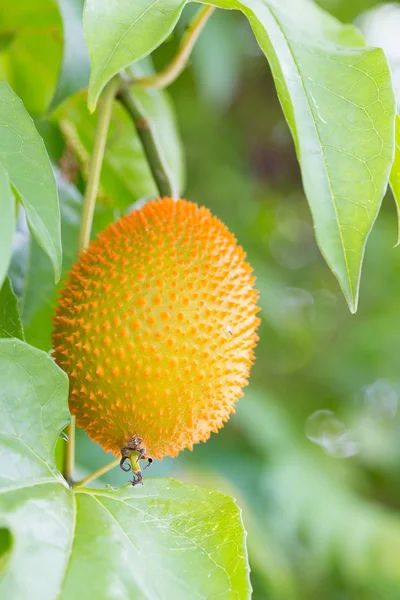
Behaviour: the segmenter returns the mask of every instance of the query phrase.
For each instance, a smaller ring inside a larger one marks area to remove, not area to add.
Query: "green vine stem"
[[[171,84],[182,72],[185,68],[193,48],[203,29],[208,20],[214,11],[215,7],[207,5],[199,10],[193,20],[189,25],[182,39],[179,49],[177,53],[169,65],[165,69],[154,75],[136,79],[132,82],[135,86],[139,86],[145,88],[164,88]]]
[[[87,184],[83,205],[78,248],[79,252],[85,250],[89,244],[94,212],[99,187],[100,175],[105,149],[107,136],[112,112],[112,105],[120,84],[120,78],[116,77],[110,81],[104,90],[100,107],[92,154],[89,166]],[[64,455],[63,474],[68,483],[72,484],[74,471],[75,453],[75,438],[76,418],[72,416],[71,421],[66,429],[66,433],[68,437]]]
[[[101,476],[113,468],[120,464],[120,458],[118,458],[113,461],[102,467],[81,480],[72,484],[73,488],[77,487],[81,487]]]
[[[122,83],[121,88],[117,95],[117,98],[125,108],[133,121],[142,144],[150,168],[159,191],[160,196],[176,197],[178,193],[170,176],[169,169],[164,158],[155,133],[140,104],[132,92],[129,91],[126,83]]]
[[[81,225],[79,237],[79,250],[80,252],[86,249],[89,243],[95,205],[99,187],[100,176],[111,115],[113,102],[118,90],[120,83],[119,76],[110,81],[104,90],[101,103],[99,110],[99,114],[94,141],[93,150],[89,166],[86,190],[83,206]]]

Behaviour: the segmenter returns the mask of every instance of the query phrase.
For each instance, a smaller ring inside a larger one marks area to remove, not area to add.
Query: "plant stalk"
[[[106,142],[112,111],[112,105],[120,84],[120,77],[115,77],[108,84],[104,90],[100,107],[92,154],[89,166],[87,183],[83,205],[81,224],[79,235],[78,249],[80,253],[85,250],[89,244],[94,212],[99,186],[101,169],[105,151]],[[72,484],[74,471],[75,453],[75,436],[76,420],[74,416],[71,416],[71,421],[65,430],[68,437],[64,454],[63,471],[63,475],[68,483]]]
[[[80,481],[73,483],[72,486],[74,488],[83,486],[97,478],[101,476],[110,470],[119,465],[121,459],[117,458],[117,459],[97,470]]]
[[[157,74],[151,76],[135,79],[132,85],[146,88],[164,88],[170,85],[182,72],[186,66],[194,46],[208,20],[216,8],[208,5],[200,9],[193,20],[189,25],[182,39],[178,52],[168,66]]]
[[[170,175],[168,166],[165,161],[155,133],[150,123],[139,102],[132,92],[130,92],[126,84],[123,83],[117,97],[128,113],[133,121],[142,144],[148,163],[161,197],[163,196],[176,197],[177,193]]]
[[[99,185],[100,177],[106,142],[112,110],[112,105],[120,84],[120,78],[115,76],[108,84],[104,90],[100,107],[92,154],[89,166],[87,183],[84,200],[79,238],[79,252],[85,250],[89,244],[95,206]]]

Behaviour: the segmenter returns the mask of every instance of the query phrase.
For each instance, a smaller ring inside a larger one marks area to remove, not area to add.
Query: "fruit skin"
[[[253,286],[255,280],[245,254],[225,225],[204,208],[187,201],[164,198],[152,201],[107,227],[80,257],[73,266],[59,300],[54,323],[53,343],[55,360],[70,377],[70,411],[76,416],[78,425],[105,449],[117,455],[133,435],[141,435],[147,454],[157,458],[172,456],[200,441],[205,441],[227,421],[247,381],[256,343],[258,293]]]

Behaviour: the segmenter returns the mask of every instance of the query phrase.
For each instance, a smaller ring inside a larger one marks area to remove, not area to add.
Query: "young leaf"
[[[49,109],[51,111],[53,110],[67,98],[82,89],[87,87],[89,81],[90,67],[89,58],[84,38],[82,22],[83,4],[84,0],[57,0],[60,10],[63,22],[64,32],[64,42],[63,57],[56,90]]]
[[[54,448],[59,433],[67,421],[67,378],[46,354],[17,340],[0,340],[0,451],[3,459],[0,466],[0,522],[9,532],[14,541],[0,579],[0,597],[8,599],[53,600],[82,600],[92,596],[100,600],[110,600],[120,598],[190,598],[234,597],[245,600],[251,595],[243,528],[240,513],[233,500],[221,493],[194,487],[172,480],[147,480],[142,488],[125,487],[118,490],[69,489],[55,467]]]
[[[18,305],[18,301],[13,291],[9,278],[7,276],[0,290],[0,338],[18,338],[24,341],[24,336],[21,319],[19,314]]]
[[[0,128],[1,132],[0,143],[0,163],[7,174],[11,184],[15,189],[25,209],[29,226],[38,243],[48,255],[52,262],[56,280],[60,276],[62,255],[61,242],[60,217],[56,183],[50,162],[43,142],[36,130],[31,118],[25,109],[21,101],[6,82],[0,82]]]
[[[7,172],[0,163],[0,203],[2,217],[0,220],[0,287],[2,284],[7,272],[12,252],[12,246],[14,233],[16,224],[15,213],[15,199],[11,189]]]
[[[148,55],[165,40],[176,24],[187,0],[121,0],[117,2],[111,2],[107,0],[86,0],[84,15],[84,24],[85,36],[91,62],[91,70],[88,100],[88,105],[91,112],[95,109],[100,93],[109,80],[122,69]]]
[[[329,266],[339,281],[351,311],[355,312],[357,308],[360,275],[366,241],[377,215],[386,189],[393,157],[395,106],[389,67],[382,49],[363,47],[363,39],[353,27],[342,25],[309,0],[266,0],[260,4],[248,0],[223,0],[212,3],[225,8],[238,8],[248,17],[260,46],[269,60],[281,103],[294,138],[302,173],[304,187],[314,220],[318,244]]]

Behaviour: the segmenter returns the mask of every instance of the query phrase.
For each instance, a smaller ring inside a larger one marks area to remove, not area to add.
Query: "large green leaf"
[[[54,93],[62,52],[62,31],[61,20],[54,0],[18,0],[18,2],[0,2],[0,36],[9,41],[7,47],[3,46],[4,51],[0,55],[0,79],[6,79],[17,94],[23,101],[26,108],[32,115],[44,114]]]
[[[122,590],[124,597],[134,600],[148,598],[152,600],[182,598],[248,598],[250,593],[242,526],[239,512],[233,501],[223,494],[186,485],[172,479],[149,479],[143,488],[134,490],[129,486],[116,491],[78,490],[76,494],[77,516],[74,550],[69,566],[63,599],[86,598],[91,594],[104,599],[118,598]],[[85,550],[91,543],[91,555]]]
[[[15,337],[24,340],[24,335],[18,307],[18,301],[13,291],[9,278],[7,276],[0,290],[0,338],[9,338]]]
[[[135,129],[129,116],[116,101],[114,105],[101,176],[101,192],[107,204],[124,209],[140,198],[158,196],[158,191]],[[174,113],[167,92],[155,90],[137,90],[137,97],[155,132],[166,163],[169,168],[171,180],[179,194],[183,191],[184,175],[181,141],[177,130]],[[84,173],[92,150],[98,114],[90,115],[86,105],[86,98],[83,92],[69,99],[55,114],[71,148],[74,149],[83,166]]]
[[[45,146],[23,104],[6,82],[0,82],[0,163],[6,172],[11,184],[17,192],[26,212],[28,224],[39,245],[45,250],[52,262],[56,279],[60,276],[62,256],[60,218],[57,189],[55,179]]]
[[[54,448],[59,433],[68,420],[67,401],[67,378],[46,354],[17,340],[0,340],[0,453],[2,457],[0,469],[0,524],[10,532],[13,542],[5,563],[0,581],[0,597],[9,600],[85,600],[92,596],[100,600],[151,600],[183,598],[250,598],[250,589],[244,535],[239,511],[232,499],[221,493],[189,486],[173,480],[147,480],[142,488],[123,487],[118,490],[77,488],[71,491],[55,467]]]
[[[91,62],[91,71],[89,89],[88,104],[91,111],[95,109],[100,93],[109,80],[122,69],[148,55],[167,37],[174,27],[187,0],[120,0],[114,3],[107,0],[87,0],[85,5],[84,18],[84,24],[85,36]]]
[[[56,90],[50,106],[50,110],[54,110],[58,105],[75,92],[87,87],[89,81],[90,67],[89,58],[86,47],[83,33],[82,18],[84,0],[57,0],[58,2],[63,22],[64,36],[64,40],[63,57]]]
[[[11,189],[7,172],[0,162],[0,205],[2,217],[0,221],[0,286],[1,286],[7,272],[12,252],[12,246],[15,227],[15,199]]]
[[[238,8],[248,17],[259,44],[269,60],[282,106],[293,136],[301,168],[305,192],[311,208],[319,247],[332,271],[338,279],[352,312],[356,311],[362,262],[366,241],[379,210],[382,198],[386,190],[394,149],[394,128],[395,106],[389,67],[382,49],[363,47],[363,39],[353,27],[343,25],[320,9],[310,0],[218,0],[211,3],[224,8]]]
[[[347,0],[335,0],[333,3],[332,0],[316,0],[319,5],[326,10],[342,21],[347,22],[353,22],[356,17],[361,13],[377,4],[381,4],[382,0],[353,0],[350,2]],[[389,0],[383,0],[384,3]]]

